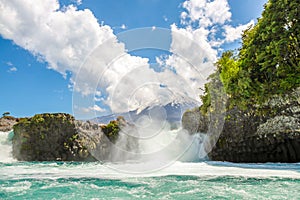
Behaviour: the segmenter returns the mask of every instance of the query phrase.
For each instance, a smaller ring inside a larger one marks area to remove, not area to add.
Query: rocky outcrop
[[[16,124],[19,119],[17,118],[11,117],[13,116],[3,116],[5,117],[1,117],[0,120],[0,131],[5,132],[9,131],[13,129],[13,125]]]
[[[108,160],[111,155],[110,155],[113,144],[116,143],[121,126],[124,126],[125,122],[120,119],[112,122],[107,125],[102,125],[86,121],[76,121],[72,115],[61,113],[49,114],[38,114],[31,118],[24,118],[14,125],[13,150],[13,156],[17,159],[23,161],[85,161]]]
[[[208,155],[211,160],[221,161],[240,162],[300,162],[300,87],[293,92],[281,97],[278,96],[274,97],[259,110],[259,114],[256,108],[250,108],[246,111],[242,111],[236,108],[231,109],[227,109],[224,125],[221,133],[216,143],[212,148]],[[194,127],[205,127],[209,127],[213,121],[208,118],[210,120],[194,123]],[[203,115],[197,110],[192,111],[198,113],[193,115],[199,119],[198,115]],[[183,121],[183,126],[186,126],[185,121]],[[192,124],[188,124],[188,128],[192,126]],[[207,128],[204,132],[209,132]],[[211,115],[208,111],[207,116]],[[200,117],[200,118],[204,118],[205,116]]]
[[[55,114],[38,114],[31,118],[25,118],[23,119],[13,127],[14,131],[13,144],[13,155],[16,159],[24,161],[46,161],[61,160],[63,161],[80,160],[84,159],[74,152],[75,149],[80,149],[80,147],[83,152],[85,148],[81,148],[78,141],[80,138],[76,131],[75,124],[75,120],[73,116],[66,114],[59,113]]]
[[[194,108],[194,109],[186,111],[183,115],[182,118],[182,124],[183,128],[187,130],[190,134],[197,133],[202,133],[207,132],[208,128],[208,121],[207,116],[201,114],[199,108]]]

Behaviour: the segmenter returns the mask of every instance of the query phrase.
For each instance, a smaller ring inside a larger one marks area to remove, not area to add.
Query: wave
[[[207,162],[188,163],[177,161],[169,166],[156,171],[140,173],[130,173],[132,168],[140,168],[140,171],[152,163],[124,163],[120,164],[112,163],[107,163],[103,164],[99,162],[93,163],[68,163],[46,162],[28,162],[4,163],[0,164],[0,174],[3,179],[11,180],[12,179],[50,179],[73,178],[86,178],[109,179],[122,179],[142,177],[161,177],[177,175],[188,176],[192,176],[205,178],[228,177],[238,177],[269,178],[276,177],[285,178],[300,179],[300,164],[284,164],[286,168],[282,169],[282,164],[270,163],[267,168],[259,167],[261,168],[255,168],[260,164],[253,164],[251,168],[245,168],[243,164],[224,163],[220,162],[216,166],[216,162],[206,161]]]

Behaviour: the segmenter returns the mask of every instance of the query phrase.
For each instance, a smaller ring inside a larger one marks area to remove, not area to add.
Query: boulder
[[[54,161],[58,160],[65,161],[71,161],[76,160],[80,161],[85,159],[89,156],[85,155],[81,156],[77,152],[81,151],[85,151],[85,147],[80,144],[79,139],[80,141],[79,135],[76,130],[74,117],[68,114],[59,113],[51,114],[45,113],[47,114],[38,114],[31,118],[25,118],[21,120],[13,127],[14,131],[13,144],[13,155],[17,160],[28,161]]]

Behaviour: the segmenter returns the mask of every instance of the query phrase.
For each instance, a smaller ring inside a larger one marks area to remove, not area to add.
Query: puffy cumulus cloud
[[[179,28],[174,23],[171,27],[172,39],[171,48],[170,50],[173,54],[168,57],[164,60],[160,60],[160,63],[162,63],[173,68],[187,83],[193,90],[196,94],[200,93],[199,87],[202,87],[206,80],[209,74],[210,74],[214,71],[213,64],[217,58],[217,51],[209,44],[208,37],[209,31],[204,28],[192,29],[191,27],[183,28]],[[198,100],[200,98],[195,97],[193,97]]]
[[[226,0],[188,0],[182,4],[186,11],[181,13],[182,25],[172,24],[171,29],[172,41],[170,51],[172,55],[157,59],[157,63],[165,67],[159,72],[152,69],[148,59],[130,55],[126,49],[124,43],[119,42],[111,27],[99,23],[91,11],[87,9],[79,10],[73,5],[61,8],[57,0],[38,0],[34,1],[22,0],[0,0],[0,33],[4,38],[12,40],[18,45],[31,52],[43,61],[48,62],[48,67],[66,76],[70,71],[72,88],[76,94],[74,109],[84,113],[106,113],[108,108],[113,112],[118,113],[138,109],[142,109],[148,106],[173,102],[199,101],[199,87],[203,86],[207,77],[214,69],[213,63],[216,61],[218,53],[217,48],[225,42],[230,42],[238,38],[238,34],[246,25],[242,25],[235,28],[229,25],[231,14]],[[217,37],[220,30],[220,25],[225,31],[224,38]],[[154,26],[149,32],[155,32],[158,28]]]
[[[79,10],[72,5],[64,8],[60,8],[59,3],[54,0],[39,1],[16,0],[8,1],[0,0],[0,7],[4,12],[0,12],[0,32],[3,37],[12,40],[18,45],[31,52],[44,61],[48,63],[49,68],[53,69],[65,76],[69,71],[72,75],[70,79],[73,91],[82,95],[74,95],[75,102],[75,113],[88,113],[103,112],[109,107],[114,112],[125,112],[139,108],[141,109],[156,104],[165,104],[175,100],[184,100],[184,94],[198,98],[192,90],[182,89],[184,85],[187,85],[180,76],[169,69],[159,73],[150,68],[148,59],[135,56],[128,54],[123,43],[119,42],[112,30],[109,26],[99,24],[97,20],[91,11],[87,9],[83,10]],[[157,27],[153,27],[150,31],[155,31]],[[98,105],[94,104],[98,101]]]
[[[249,23],[240,25],[235,27],[229,24],[231,20],[232,15],[230,11],[230,7],[227,0],[186,0],[183,4],[183,8],[186,10],[181,13],[181,24],[187,26],[189,30],[193,27],[195,29],[204,29],[209,32],[207,39],[212,47],[218,47],[222,44],[232,42],[236,40],[241,38],[242,31],[248,28],[249,26],[254,24],[254,21],[252,19]],[[226,33],[220,34],[226,38],[216,38],[215,36],[220,32],[225,32]]]
[[[93,49],[92,53],[88,56],[81,66],[78,72],[77,71],[77,76],[71,79],[74,84],[74,90],[81,93],[86,96],[87,95],[95,93],[97,88],[100,87],[99,90],[104,94],[106,93],[111,94],[112,87],[113,89],[120,79],[133,69],[139,66],[148,66],[148,59],[143,58],[129,55],[126,51],[124,44],[118,42],[116,37],[107,40],[99,45]]]
[[[99,24],[97,20],[91,11],[87,9],[83,10],[79,10],[73,5],[61,8],[57,0],[38,0],[34,1],[22,0],[14,0],[8,1],[4,0],[0,0],[0,33],[4,38],[12,40],[18,45],[29,51],[38,57],[38,59],[48,63],[48,67],[60,73],[64,76],[69,72],[71,73],[71,81],[73,90],[84,95],[90,95],[94,93],[102,73],[106,72],[107,76],[101,85],[108,94],[116,84],[117,80],[133,68],[140,65],[147,66],[148,59],[132,56],[126,53],[124,44],[119,43],[110,26]],[[83,62],[89,54],[95,50],[100,45],[100,51],[97,51],[97,57],[93,57],[81,68]],[[123,56],[114,65],[109,68],[110,63],[121,55]],[[95,110],[99,111],[98,107],[91,107]],[[89,107],[86,112],[91,110]],[[75,1],[79,3],[82,1]]]
[[[171,27],[172,37],[171,49],[169,50],[174,54],[164,58],[159,58],[158,60],[161,65],[165,65],[172,66],[177,73],[184,77],[184,78],[195,91],[203,86],[207,78],[214,70],[214,63],[216,62],[220,49],[221,45],[240,39],[242,31],[255,22],[252,21],[247,24],[234,27],[230,24],[232,14],[231,14],[229,5],[227,0],[186,0],[182,5],[185,10],[181,14],[181,24],[177,25],[173,24]]]
[[[254,25],[254,20],[252,20],[248,23],[243,25],[236,26],[238,27],[233,27],[230,25],[226,25],[224,26],[225,32],[225,41],[228,42],[232,42],[238,39],[240,39],[243,32],[245,30],[250,27]]]
[[[1,13],[0,14],[0,33],[4,38],[13,40],[16,44],[38,56],[49,64],[49,67],[65,75],[67,71],[76,72],[82,61],[89,52],[97,45],[101,43],[108,38],[114,37],[112,30],[109,26],[100,26],[90,10],[78,10],[72,5],[61,10],[58,2],[54,0],[39,0],[35,1],[19,0],[12,0],[10,1],[0,0]]]
[[[184,28],[178,28],[174,23],[171,27],[172,37],[171,49],[170,49],[172,53],[184,58],[190,62],[194,66],[202,69],[206,67],[205,65],[198,65],[204,63],[211,61],[215,61],[217,52],[210,44],[208,39],[208,35],[210,34],[209,30],[202,27],[195,29],[190,27]]]
[[[119,52],[120,54],[114,58],[106,59],[111,61],[106,68],[97,68],[98,72],[90,72],[88,71],[95,68],[90,66],[99,65],[103,65],[103,59],[99,60],[99,56],[103,54],[103,50],[107,49],[104,44],[96,48],[92,54],[88,58],[82,66],[80,73],[87,74],[99,74],[99,76],[90,77],[90,79],[94,78],[96,79],[89,82],[93,82],[96,89],[94,100],[101,102],[109,107],[113,113],[120,113],[138,109],[142,110],[147,107],[155,105],[164,105],[171,102],[176,102],[181,103],[187,101],[194,101],[198,96],[188,85],[181,74],[177,74],[169,68],[159,72],[155,71],[148,63],[148,59],[132,56],[126,53]],[[79,75],[77,80],[73,81],[77,84],[86,81]],[[108,42],[109,45],[112,42]]]
[[[188,0],[183,3],[183,9],[184,7],[187,11],[182,12],[181,16],[182,18],[182,22],[184,22],[184,24],[188,24],[188,20],[190,20],[190,22],[198,22],[200,27],[205,27],[210,26],[214,24],[224,24],[225,22],[230,20],[231,16],[231,14],[229,6],[227,0],[215,0],[211,1],[205,0]]]
[[[157,73],[152,69],[141,66],[132,71],[122,78],[114,89],[113,95],[112,95],[107,99],[107,103],[113,111],[120,111],[125,112],[137,109],[142,110],[149,106],[159,105],[163,105],[167,104],[171,102],[178,103],[191,102],[195,102],[198,97],[194,90],[190,86],[181,74],[179,75],[175,73],[171,70],[167,69],[162,72]]]

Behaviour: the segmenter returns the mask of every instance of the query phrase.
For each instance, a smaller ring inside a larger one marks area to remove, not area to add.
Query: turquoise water
[[[213,162],[191,163],[186,163],[176,162],[167,168],[162,169],[154,172],[142,174],[133,174],[123,173],[115,169],[116,165],[120,166],[125,164],[78,163],[35,163],[18,162],[12,163],[0,164],[0,198],[3,199],[159,199],[251,199],[300,199],[300,164],[271,164],[263,165],[255,164],[249,165]],[[128,164],[128,166],[135,167],[135,164]]]
[[[11,144],[6,140],[0,138],[0,199],[77,199],[300,199],[300,163],[290,164],[278,163],[256,164],[236,164],[225,162],[214,162],[210,161],[200,162],[173,162],[158,169],[151,168],[151,166],[159,166],[152,162],[105,163],[95,162],[91,163],[35,162],[17,162],[10,156]]]

